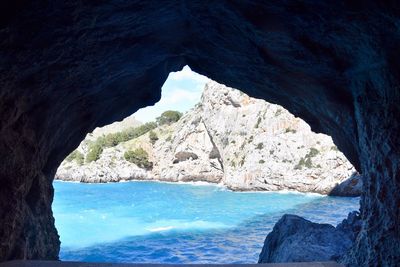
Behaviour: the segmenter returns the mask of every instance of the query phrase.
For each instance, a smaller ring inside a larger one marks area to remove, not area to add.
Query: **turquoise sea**
[[[181,184],[150,182],[135,182],[96,184],[75,183],[54,181],[55,195],[53,206],[54,215],[61,242],[60,259],[95,262],[177,263],[253,263],[257,262],[265,237],[282,215],[286,213],[296,214],[316,222],[336,224],[343,220],[349,212],[359,208],[359,198],[351,198],[329,197],[316,194],[257,192],[232,192],[220,186],[200,184]]]

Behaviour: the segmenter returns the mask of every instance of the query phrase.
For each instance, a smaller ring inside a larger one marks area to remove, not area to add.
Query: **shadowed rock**
[[[329,195],[334,196],[343,196],[352,197],[360,196],[362,192],[362,186],[363,182],[362,179],[362,175],[361,175],[357,173],[353,173],[353,175],[341,183],[336,185],[329,194]]]
[[[360,218],[356,212],[352,212],[343,222],[336,227],[328,224],[323,224],[313,223],[301,217],[294,215],[284,215],[274,227],[272,232],[266,237],[262,251],[259,257],[259,263],[292,262],[326,261],[333,260],[338,260],[352,245],[361,227],[360,222]]]
[[[195,153],[191,152],[183,151],[181,151],[175,154],[175,158],[173,162],[175,164],[183,161],[190,160],[194,160],[198,159],[198,157]]]

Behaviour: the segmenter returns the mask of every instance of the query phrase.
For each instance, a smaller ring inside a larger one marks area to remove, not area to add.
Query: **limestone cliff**
[[[327,194],[334,189],[341,195],[358,195],[361,189],[361,180],[354,176],[355,170],[333,143],[329,136],[313,133],[308,125],[300,119],[295,117],[280,106],[250,97],[239,91],[214,82],[209,82],[205,87],[200,103],[174,124],[161,126],[153,130],[159,139],[152,144],[147,134],[104,150],[99,160],[91,163],[80,165],[73,161],[64,161],[56,175],[57,179],[90,182],[101,182],[139,179],[148,180],[152,179],[170,181],[203,181],[221,183],[234,190],[295,190],[305,192],[315,192]],[[145,170],[125,160],[123,155],[125,151],[134,149],[142,147],[148,154],[153,166],[151,170]],[[86,150],[84,141],[78,149],[84,153]],[[344,189],[336,186],[343,183],[346,185]]]

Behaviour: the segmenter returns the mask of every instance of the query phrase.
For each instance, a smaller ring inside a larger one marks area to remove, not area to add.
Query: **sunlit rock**
[[[233,190],[265,190],[269,191],[290,190],[347,196],[360,196],[362,183],[354,168],[326,135],[313,133],[308,125],[302,120],[295,117],[282,107],[246,95],[238,90],[210,81],[205,87],[200,102],[177,122],[169,125],[162,125],[152,131],[158,140],[152,143],[149,133],[111,148],[105,148],[99,159],[90,163],[83,163],[78,160],[72,161],[67,158],[58,169],[55,179],[88,182],[112,182],[124,180],[202,181],[221,183]],[[137,165],[127,162],[123,156],[124,152],[139,147],[146,150],[153,165],[151,170],[140,169]],[[78,148],[84,158],[88,158],[87,147],[93,135],[89,135]]]

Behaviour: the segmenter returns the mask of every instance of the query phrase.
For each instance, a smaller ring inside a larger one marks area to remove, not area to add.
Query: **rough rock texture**
[[[351,177],[338,184],[330,191],[329,195],[336,196],[343,196],[352,197],[359,196],[362,191],[362,176],[356,173],[355,173],[350,176]]]
[[[168,126],[162,126],[155,130],[159,140],[152,145],[147,135],[106,150],[96,162],[80,165],[75,161],[69,162],[65,159],[57,171],[56,179],[88,182],[102,182],[138,179],[143,180],[154,179],[168,181],[197,181],[220,182],[234,190],[291,190],[348,196],[360,196],[362,182],[352,166],[327,135],[313,133],[305,122],[291,114],[281,106],[268,103],[262,100],[251,98],[238,90],[213,82],[206,83],[200,102],[177,122]],[[134,148],[140,147],[146,150],[153,164],[152,170],[147,172],[128,162],[123,157],[123,151]],[[85,154],[88,141],[85,139],[77,149]],[[94,130],[101,133],[102,128]]]
[[[329,193],[336,184],[341,183],[350,177],[355,170],[342,154],[335,147],[330,137],[322,134],[315,134],[303,120],[295,117],[280,106],[268,103],[262,100],[254,99],[239,91],[214,82],[206,84],[201,103],[196,108],[195,116],[187,121],[187,125],[195,122],[202,123],[213,141],[221,157],[221,162],[224,169],[223,183],[232,189],[243,190],[295,190],[305,192]]]
[[[76,181],[88,183],[97,183],[116,182],[132,180],[139,180],[150,179],[152,178],[150,173],[144,169],[140,168],[134,164],[129,162],[124,159],[123,155],[125,151],[118,147],[114,149],[108,148],[104,150],[100,159],[95,162],[92,162],[88,164],[80,165],[73,161],[72,162],[64,161],[58,170],[55,177],[56,179],[66,181]],[[82,151],[87,147],[81,146]]]
[[[157,180],[175,182],[203,181],[217,183],[221,181],[223,175],[223,171],[219,162],[219,158],[209,157],[213,149],[213,145],[208,134],[201,126],[183,127],[187,123],[180,121],[174,124],[161,126],[153,130],[159,139],[155,144],[151,143],[148,133],[139,137],[120,144],[111,148],[105,148],[99,159],[93,162],[80,165],[76,160],[70,161],[64,160],[58,169],[56,175],[56,179],[67,181],[94,182],[108,182],[134,180]],[[153,167],[149,170],[145,170],[125,160],[124,153],[129,150],[134,150],[138,148],[142,148],[149,154],[149,161],[153,163]],[[78,146],[78,151],[84,154],[88,151],[86,139]]]
[[[131,127],[136,127],[141,125],[141,122],[135,119],[136,118],[132,115],[131,115],[121,121],[118,121],[108,125],[101,127],[96,128],[93,132],[88,134],[85,138],[85,140],[95,140],[97,137],[117,132],[122,131]]]
[[[336,227],[328,224],[323,224],[313,223],[301,217],[294,215],[285,215],[280,219],[266,238],[264,244],[262,251],[259,257],[259,263],[290,262],[328,261],[337,260],[351,247],[361,227],[360,222],[360,218],[357,212],[352,212],[343,222]]]
[[[329,134],[339,149],[364,176],[363,195],[361,203],[362,230],[344,262],[355,265],[394,265],[400,262],[400,134],[400,92],[400,52],[400,9],[397,1],[182,1],[178,2],[140,1],[35,1],[19,0],[8,7],[5,1],[0,8],[0,157],[0,260],[23,258],[56,259],[59,243],[51,212],[52,192],[51,182],[59,164],[94,128],[122,119],[141,107],[155,103],[160,97],[160,89],[169,72],[179,70],[186,64],[199,73],[258,98],[282,105],[295,115],[304,119],[314,131]]]

